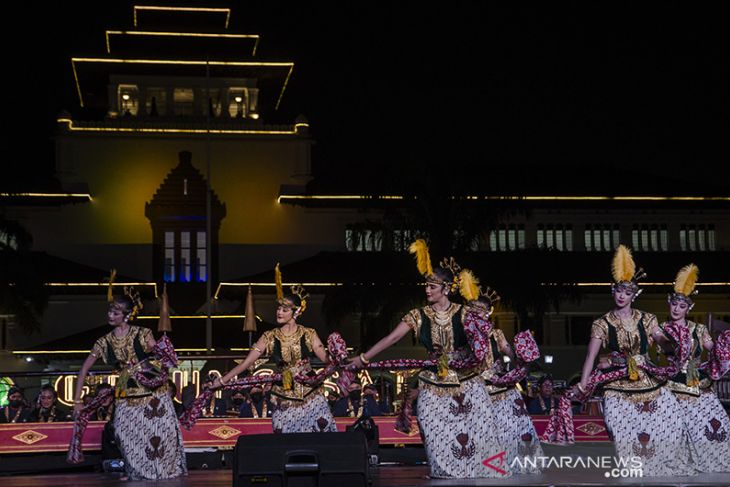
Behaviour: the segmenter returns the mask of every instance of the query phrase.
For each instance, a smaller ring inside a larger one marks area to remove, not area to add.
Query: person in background
[[[8,392],[8,405],[0,409],[0,423],[24,423],[29,421],[30,413],[30,409],[27,404],[22,389],[17,386],[12,386]]]
[[[70,412],[58,402],[57,394],[54,387],[50,384],[46,384],[41,387],[36,403],[29,416],[29,422],[56,422],[71,421]]]

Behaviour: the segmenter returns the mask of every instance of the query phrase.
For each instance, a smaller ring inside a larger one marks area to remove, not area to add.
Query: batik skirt
[[[425,449],[433,478],[504,478],[510,476],[510,469],[507,462],[505,448],[500,442],[500,435],[493,416],[493,407],[483,379],[478,376],[462,383],[457,387],[440,387],[422,382],[418,398],[418,424],[423,436]]]
[[[274,408],[272,415],[272,425],[274,433],[324,432],[337,432],[337,427],[327,401],[321,393],[312,393],[302,401],[284,400],[275,396],[271,397]]]
[[[627,462],[634,458],[641,459],[642,476],[686,476],[698,473],[693,461],[693,454],[682,410],[677,400],[671,392],[662,387],[657,391],[634,393],[611,391],[605,392],[604,418],[608,430],[612,436],[617,458]]]
[[[113,423],[116,441],[124,460],[126,473],[131,480],[151,480],[175,478],[187,473],[186,462],[181,431],[172,401],[165,387],[149,396],[133,398],[118,398],[116,402]]]

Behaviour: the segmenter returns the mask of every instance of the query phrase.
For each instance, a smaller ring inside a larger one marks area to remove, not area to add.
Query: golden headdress
[[[635,292],[638,291],[638,281],[647,275],[641,267],[637,269],[631,252],[629,248],[623,245],[619,245],[614,255],[612,263],[612,274],[614,282],[614,289],[617,287],[628,287]]]
[[[128,311],[127,318],[132,321],[137,315],[142,308],[143,310],[143,304],[139,292],[135,290],[135,288],[131,286],[123,286],[123,294],[131,301],[132,309],[128,310],[120,303],[114,301],[113,290],[113,286],[117,273],[116,269],[112,269],[110,274],[107,294],[107,298],[110,308],[118,309],[123,312],[127,313]]]
[[[415,255],[419,272],[425,277],[427,282],[431,282],[448,286],[449,292],[457,292],[460,287],[460,274],[461,268],[457,263],[453,257],[445,258],[439,263],[439,267],[444,270],[450,272],[453,277],[451,281],[444,280],[434,274],[428,247],[426,243],[423,239],[418,239],[409,246],[409,252]]]
[[[489,316],[493,312],[495,303],[501,299],[496,292],[487,286],[484,292],[479,285],[479,281],[469,269],[464,269],[459,273],[460,291],[461,294],[469,306],[483,308]]]
[[[691,296],[697,293],[696,287],[699,271],[698,267],[694,264],[690,264],[680,269],[676,276],[674,284],[674,292],[669,296],[669,300],[684,300],[692,305],[693,303]]]
[[[277,295],[277,303],[294,309],[295,316],[299,316],[306,310],[308,294],[305,290],[304,287],[299,284],[291,286],[290,290],[292,295],[297,296],[300,301],[300,305],[285,296],[283,290],[283,281],[279,263],[277,263],[274,270]]]

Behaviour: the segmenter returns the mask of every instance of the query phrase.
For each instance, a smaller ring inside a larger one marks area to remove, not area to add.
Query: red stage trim
[[[0,454],[9,453],[63,452],[67,450],[72,430],[72,423],[22,423],[18,424],[0,424]],[[185,447],[208,447],[231,448],[235,446],[238,436],[243,435],[272,433],[271,419],[210,418],[212,419],[201,419],[191,431],[182,430]],[[410,435],[394,430],[396,417],[375,417],[374,419],[379,428],[380,445],[419,445],[421,440],[416,423]],[[576,442],[610,442],[603,419],[599,416],[575,416],[574,421]],[[84,438],[83,447],[84,451],[97,451],[101,449],[101,435],[105,423],[100,421],[89,422]],[[543,433],[548,421],[548,416],[533,416],[533,421],[539,436]],[[353,418],[336,418],[339,431],[344,431],[347,425],[353,423]]]

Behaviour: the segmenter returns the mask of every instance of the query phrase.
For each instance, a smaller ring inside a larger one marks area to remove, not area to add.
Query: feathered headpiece
[[[283,299],[283,286],[282,275],[280,269],[280,265],[281,264],[277,263],[274,270],[275,276],[275,280],[277,300],[280,301]]]
[[[416,255],[417,265],[418,270],[423,276],[428,277],[433,276],[433,270],[428,247],[426,243],[423,239],[418,239],[409,246],[409,252]]]
[[[614,255],[612,263],[612,274],[614,282],[614,288],[617,286],[627,286],[636,291],[638,290],[638,280],[647,276],[642,268],[637,269],[633,258],[630,249],[623,245],[619,245]]]
[[[677,274],[674,284],[674,292],[669,296],[669,300],[683,300],[693,305],[692,295],[697,294],[696,286],[699,270],[697,266],[693,264],[686,265]]]
[[[123,294],[129,298],[132,304],[132,308],[127,316],[129,320],[133,320],[138,315],[139,311],[143,309],[143,305],[141,297],[138,291],[137,292],[133,286],[123,286]],[[110,274],[107,295],[107,299],[110,307],[113,308],[118,309],[123,312],[128,311],[118,303],[114,303],[113,289],[113,285],[116,279],[117,273],[116,269],[112,269]]]
[[[469,269],[464,269],[459,273],[460,283],[460,293],[466,302],[471,302],[476,300],[480,297],[479,281]]]
[[[117,272],[116,269],[112,269],[110,273],[108,289],[107,290],[107,300],[110,304],[113,300],[113,285],[115,281]]]
[[[445,258],[440,262],[439,267],[450,272],[453,276],[452,281],[446,281],[438,277],[434,273],[428,247],[426,243],[423,239],[418,239],[409,246],[409,252],[415,254],[416,258],[418,271],[425,277],[425,281],[448,286],[449,292],[457,292],[460,287],[460,275],[461,267],[458,265],[453,257]]]
[[[291,293],[299,298],[301,303],[300,306],[285,297],[283,290],[283,281],[282,274],[280,270],[280,264],[277,263],[274,270],[277,295],[277,302],[281,305],[293,308],[295,309],[295,316],[299,316],[306,310],[308,294],[305,290],[304,287],[298,284],[290,287]]]
[[[124,293],[132,302],[133,306],[131,311],[129,315],[129,320],[133,320],[138,315],[139,311],[143,309],[143,304],[139,292],[135,290],[133,286],[124,286]]]

